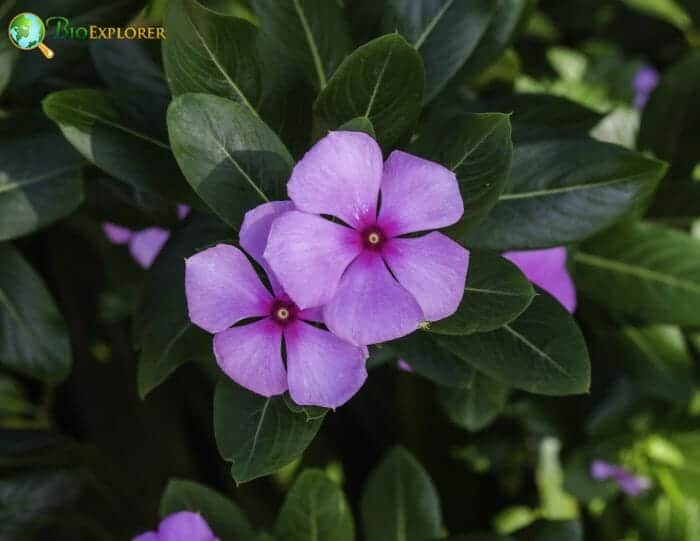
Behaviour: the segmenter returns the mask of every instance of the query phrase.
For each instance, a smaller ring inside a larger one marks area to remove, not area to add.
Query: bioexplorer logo
[[[68,17],[54,16],[47,18],[45,22],[35,13],[25,12],[17,15],[11,19],[8,28],[9,39],[14,46],[26,51],[37,49],[48,59],[54,58],[54,52],[43,42],[48,34],[52,39],[61,40],[109,40],[114,39],[123,40],[162,40],[166,38],[164,28],[159,26],[143,26],[105,27],[97,25],[79,26],[72,26]]]

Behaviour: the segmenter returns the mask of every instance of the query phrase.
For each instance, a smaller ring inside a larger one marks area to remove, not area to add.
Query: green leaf
[[[479,431],[493,422],[505,406],[509,390],[507,386],[477,371],[473,371],[473,377],[468,387],[463,389],[443,387],[439,390],[438,396],[441,407],[450,420],[455,424],[470,431]]]
[[[161,499],[159,512],[161,517],[180,511],[187,510],[201,514],[218,538],[226,541],[245,540],[253,537],[253,530],[249,522],[237,506],[221,494],[198,483],[182,479],[170,479]]]
[[[166,38],[162,45],[164,66],[169,84],[174,96],[189,92],[207,93],[231,99],[244,105],[253,115],[257,115],[254,105],[258,102],[261,93],[260,66],[256,48],[256,27],[246,20],[214,11],[197,0],[170,0],[165,21]]]
[[[138,371],[138,394],[143,398],[159,385],[177,368],[186,362],[213,359],[211,335],[196,327],[189,319],[184,290],[185,259],[197,251],[217,242],[229,240],[232,234],[230,230],[213,217],[197,213],[187,220],[182,227],[175,230],[147,273],[140,304],[134,324],[135,341],[140,348]]]
[[[314,109],[325,129],[334,129],[357,117],[367,117],[374,127],[379,142],[385,150],[391,148],[414,127],[421,110],[423,90],[423,69],[420,55],[398,34],[390,34],[378,38],[360,47],[345,59],[318,97]]]
[[[367,541],[423,541],[440,537],[443,532],[443,525],[438,494],[434,485],[428,474],[418,461],[407,451],[400,447],[394,447],[369,476],[362,495],[361,506],[362,518]]]
[[[460,71],[459,78],[465,78],[470,79],[476,77],[480,72],[494,63],[513,40],[516,32],[530,14],[535,5],[535,0],[497,0],[497,8],[486,31],[480,40],[476,48]]]
[[[386,347],[408,364],[415,372],[428,379],[441,385],[460,388],[467,387],[473,379],[473,370],[451,354],[439,347],[428,333],[422,332],[415,332],[405,337],[391,342]]]
[[[0,330],[0,365],[41,380],[52,382],[60,381],[66,378],[70,370],[72,362],[70,344],[65,324],[49,292],[40,277],[18,251],[9,244],[0,244]]]
[[[580,330],[574,320],[556,300],[544,293],[536,296],[529,307],[519,318],[496,331],[460,336],[440,336],[435,338],[439,344],[480,371],[501,382],[533,393],[558,396],[588,392],[590,380],[590,369],[587,348]]]
[[[227,378],[222,378],[216,388],[214,400],[214,427],[218,449],[223,458],[231,463],[231,474],[237,483],[242,483],[273,473],[300,457],[311,442],[320,428],[323,418],[307,420],[303,413],[294,413],[286,406],[281,396],[267,398],[253,393],[239,386]]]
[[[19,57],[19,51],[11,45],[8,40],[3,40],[0,44],[0,95],[4,92],[10,81],[13,73],[14,67]]]
[[[457,177],[465,208],[462,220],[450,229],[452,236],[458,239],[485,219],[496,203],[509,177],[513,148],[511,140],[511,128],[508,114],[490,113],[482,114],[469,113],[430,122],[420,129],[417,137],[408,148],[411,152],[437,162],[454,171]]]
[[[271,129],[244,106],[223,98],[202,94],[184,94],[174,100],[168,110],[168,129],[175,156],[187,179],[197,193],[225,222],[234,227],[238,227],[247,211],[263,202],[285,198],[285,183],[291,171],[292,159],[283,144]]]
[[[124,122],[113,99],[100,90],[80,89],[54,92],[42,101],[44,113],[57,123],[67,140],[91,163],[118,179],[141,189],[156,192],[172,200],[183,202],[199,202],[197,198],[182,176],[168,144],[147,134],[134,129]]]
[[[696,128],[700,120],[700,105],[696,97],[700,91],[700,54],[694,54],[676,64],[664,73],[659,85],[652,94],[643,112],[638,139],[639,150],[651,150],[659,157],[670,162],[677,176],[688,174],[697,163],[700,150],[700,135]]]
[[[359,117],[350,120],[341,126],[340,125],[339,130],[352,131],[362,132],[367,134],[376,139],[376,134],[373,126],[369,118],[365,117]]]
[[[426,73],[426,83],[425,96],[427,101],[433,98],[461,68],[476,48],[479,41],[486,31],[492,18],[497,10],[498,4],[491,0],[390,0],[383,25],[386,31],[398,30],[419,51],[424,61]]]
[[[83,185],[81,169],[84,162],[49,121],[38,115],[26,113],[21,116],[11,116],[0,122],[0,242],[31,233],[73,212],[83,202]]]
[[[584,541],[582,525],[576,521],[539,521],[516,535],[516,539],[524,541],[536,540],[539,541]]]
[[[252,5],[260,21],[262,32],[275,45],[279,55],[288,63],[298,67],[316,90],[324,89],[330,76],[352,48],[350,36],[346,26],[341,7],[338,2],[325,0],[253,0]]]
[[[619,228],[585,243],[573,258],[576,264],[575,272],[577,285],[584,294],[602,305],[645,321],[683,325],[700,325],[700,241],[684,233],[657,225],[638,223],[630,227]]]
[[[613,145],[586,140],[551,140],[516,145],[510,179],[497,204],[487,219],[478,226],[464,242],[471,247],[503,251],[553,247],[582,240],[609,227],[625,217],[642,211],[666,170],[666,164]]]
[[[355,539],[353,518],[347,501],[340,487],[320,470],[309,469],[302,472],[288,493],[277,520],[275,531],[278,541],[351,541]]]
[[[465,293],[455,314],[445,319],[432,323],[428,330],[432,333],[454,335],[493,331],[517,318],[530,304],[535,295],[532,285],[514,264],[500,256],[489,252],[471,251]]]

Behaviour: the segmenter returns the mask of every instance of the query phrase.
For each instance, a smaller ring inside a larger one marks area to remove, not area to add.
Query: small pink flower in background
[[[577,303],[575,285],[566,267],[567,253],[566,249],[561,247],[547,249],[524,251],[507,252],[502,255],[517,266],[530,281],[549,293],[556,299],[571,313],[575,311]]]
[[[633,82],[633,87],[635,92],[634,103],[635,107],[640,110],[644,108],[652,92],[658,84],[660,79],[659,74],[652,66],[646,65],[639,69],[635,75]]]
[[[645,477],[635,475],[628,471],[616,465],[600,460],[594,460],[591,465],[590,473],[593,478],[600,481],[607,480],[611,480],[615,482],[623,492],[631,496],[637,496],[650,488],[650,481]]]
[[[413,372],[413,368],[405,361],[403,359],[399,359],[398,361],[397,359],[397,365],[398,369],[404,372],[411,373]]]
[[[169,238],[170,234],[168,230],[158,227],[151,227],[136,231],[110,222],[105,222],[102,226],[104,232],[110,242],[118,245],[127,244],[130,252],[133,258],[138,264],[144,268],[150,267]],[[190,211],[189,207],[185,205],[178,205],[177,209],[178,219],[184,219]]]
[[[456,312],[463,295],[469,257],[468,251],[444,235],[434,232],[418,237],[408,237],[404,235],[450,226],[460,219],[464,210],[455,174],[441,165],[398,151],[393,151],[385,163],[377,142],[363,132],[331,132],[312,147],[294,169],[288,185],[288,192],[296,208],[274,220],[264,256],[290,297],[300,308],[323,307],[324,322],[333,333],[355,345],[368,345],[401,337],[415,331],[421,322],[439,320]]]
[[[188,511],[181,511],[170,515],[161,521],[157,531],[147,532],[136,537],[131,541],[219,541],[209,527],[204,519],[199,514]]]
[[[221,244],[198,253],[186,260],[185,286],[190,319],[198,326],[214,334],[214,353],[220,368],[232,379],[240,385],[263,396],[279,395],[287,390],[296,404],[336,407],[346,402],[360,389],[367,377],[365,362],[368,355],[366,349],[351,345],[315,324],[324,322],[318,309],[302,309],[289,298],[262,256],[272,221],[281,214],[293,208],[291,202],[272,202],[261,205],[246,214],[240,233],[240,245],[266,271],[273,293],[263,285],[250,262],[243,252],[233,246]],[[286,348],[286,370],[282,356],[283,340]],[[252,322],[234,325],[250,318],[258,318]]]

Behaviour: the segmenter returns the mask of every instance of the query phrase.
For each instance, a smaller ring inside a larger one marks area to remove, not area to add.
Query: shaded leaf
[[[484,428],[494,421],[505,405],[509,390],[507,386],[488,376],[477,371],[473,371],[473,377],[468,387],[463,389],[444,387],[440,389],[438,396],[441,407],[450,420],[457,425],[471,431],[477,431]]]

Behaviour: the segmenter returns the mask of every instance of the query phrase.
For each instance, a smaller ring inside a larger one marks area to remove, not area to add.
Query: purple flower
[[[263,396],[271,396],[283,393],[288,389],[291,397],[297,404],[336,407],[342,405],[359,390],[367,376],[365,361],[368,355],[366,348],[355,347],[318,326],[323,321],[319,309],[302,309],[291,300],[267,265],[262,255],[273,220],[294,207],[290,202],[270,202],[262,205],[246,213],[240,233],[240,244],[264,269],[270,282],[272,293],[263,285],[250,262],[243,252],[232,246],[223,244],[207,249],[187,259],[185,280],[187,302],[190,318],[196,325],[214,334],[214,351],[218,364],[225,373],[240,385]],[[282,356],[283,340],[286,350],[286,370]],[[251,318],[258,319],[239,325],[233,325]]]
[[[204,519],[199,514],[188,511],[181,511],[170,515],[162,520],[157,531],[147,532],[136,537],[131,541],[219,541],[209,527]]]
[[[295,167],[288,185],[288,192],[296,208],[275,220],[264,255],[287,292],[300,308],[323,307],[324,322],[333,333],[355,345],[366,345],[398,338],[415,330],[421,322],[442,319],[455,312],[463,295],[469,257],[468,251],[442,234],[433,232],[423,236],[406,238],[407,234],[448,226],[459,220],[463,213],[463,204],[455,175],[441,165],[395,150],[384,163],[379,145],[364,132],[331,132],[316,144]]]
[[[636,74],[633,81],[633,86],[635,93],[634,104],[636,108],[640,110],[643,109],[651,93],[658,84],[659,82],[659,74],[653,67],[646,65],[639,69]]]
[[[398,359],[397,361],[397,365],[398,369],[404,372],[410,373],[414,372],[413,368],[405,361],[402,359]]]
[[[547,249],[526,251],[507,252],[502,255],[517,266],[530,281],[549,293],[556,299],[571,313],[575,311],[577,303],[575,285],[566,267],[567,253],[565,248],[561,247]]]
[[[136,231],[110,222],[106,222],[102,224],[103,231],[110,242],[117,245],[128,244],[129,250],[133,258],[138,264],[144,268],[149,268],[169,238],[170,234],[168,230],[158,227],[151,227]],[[190,209],[187,205],[178,204],[177,209],[177,214],[179,219],[184,219],[188,214]]]
[[[650,488],[650,482],[646,477],[638,476],[616,465],[600,460],[594,460],[591,464],[590,473],[593,478],[600,481],[607,480],[611,480],[615,482],[623,492],[631,496],[637,496]]]

